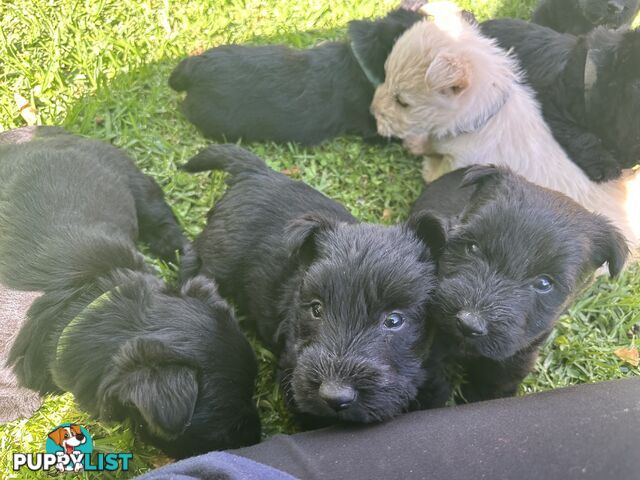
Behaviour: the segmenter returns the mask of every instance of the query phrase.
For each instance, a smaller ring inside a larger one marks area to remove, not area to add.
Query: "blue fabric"
[[[183,460],[150,472],[139,477],[139,480],[234,480],[297,480],[293,476],[271,467],[242,457],[222,452],[212,452],[207,454]]]

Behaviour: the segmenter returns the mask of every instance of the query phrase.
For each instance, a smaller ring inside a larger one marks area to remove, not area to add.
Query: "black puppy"
[[[514,395],[522,379],[531,371],[539,348],[567,306],[593,276],[594,271],[607,262],[610,274],[615,275],[622,269],[628,253],[624,237],[602,217],[591,213],[563,195],[532,184],[506,169],[489,166],[476,166],[448,174],[428,185],[413,207],[412,214],[429,213],[441,217],[448,226],[446,245],[438,254],[438,284],[431,313],[443,332],[435,341],[440,348],[447,344],[449,351],[463,367],[468,382],[462,390],[467,401]]]
[[[152,253],[166,260],[176,260],[176,252],[181,252],[187,243],[186,239],[170,207],[166,204],[162,190],[152,178],[140,172],[126,155],[120,150],[105,143],[71,135],[59,127],[26,127],[5,132],[0,135],[0,146],[3,152],[3,184],[17,174],[6,152],[19,151],[18,155],[36,155],[50,147],[61,156],[69,149],[81,149],[88,154],[84,157],[76,154],[78,162],[89,162],[90,167],[98,158],[104,163],[110,163],[112,169],[117,169],[120,175],[125,175],[125,183],[134,199],[140,240],[148,245]],[[14,145],[30,142],[36,137],[42,141],[32,145],[28,149]],[[60,198],[59,202],[64,204],[65,198]]]
[[[132,418],[134,426],[142,426],[143,435],[173,456],[186,456],[211,450],[242,446],[259,440],[259,421],[252,397],[257,365],[251,347],[238,328],[231,308],[221,299],[213,282],[199,276],[174,292],[153,275],[134,245],[139,227],[144,238],[151,238],[152,232],[171,231],[160,237],[184,240],[159,187],[148,177],[144,176],[121,150],[100,142],[71,135],[56,127],[24,128],[0,135],[0,178],[4,179],[0,197],[0,282],[14,289],[44,292],[29,309],[28,318],[11,349],[9,361],[22,385],[42,393],[71,391],[83,408],[103,419],[117,420]],[[168,248],[153,239],[152,244],[161,251]]]
[[[631,24],[640,6],[640,0],[541,0],[532,17],[533,22],[553,29],[558,32],[578,35],[587,33],[599,26],[603,26],[614,29]]]
[[[223,170],[230,174],[227,192],[211,211],[206,229],[194,244],[200,263],[199,272],[220,282],[222,293],[233,299],[242,313],[255,323],[262,338],[271,345],[279,347],[282,385],[297,411],[317,416],[357,422],[372,422],[392,417],[407,409],[429,379],[430,372],[423,366],[429,351],[430,323],[424,314],[434,286],[435,271],[430,248],[437,248],[443,240],[442,226],[428,214],[415,217],[407,225],[388,227],[359,223],[344,207],[305,184],[273,171],[258,157],[234,145],[209,146],[183,167],[188,171]]]
[[[411,25],[422,18],[419,14],[399,8],[381,19],[353,21],[348,25],[351,42],[326,42],[310,49],[300,50],[282,46],[249,46],[227,45],[211,49],[201,54],[183,60],[172,73],[168,83],[174,90],[187,92],[182,108],[185,115],[205,136],[216,139],[255,141],[268,140],[279,142],[291,141],[312,145],[342,134],[353,134],[368,138],[375,138],[377,133],[375,120],[369,110],[375,86],[384,80],[384,63],[396,39]]]
[[[640,30],[616,31],[598,28],[585,37],[575,37],[559,33],[544,27],[517,20],[504,19],[484,22],[481,26],[483,34],[496,38],[504,49],[513,48],[542,106],[544,117],[551,129],[555,138],[571,158],[593,181],[604,181],[618,177],[622,168],[630,168],[640,161],[640,54]]]

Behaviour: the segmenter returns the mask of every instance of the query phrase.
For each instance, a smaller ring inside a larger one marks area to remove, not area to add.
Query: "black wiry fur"
[[[109,145],[65,133],[62,129],[42,127],[20,129],[0,135],[0,178],[4,179],[0,197],[0,282],[16,289],[44,291],[30,308],[27,320],[13,345],[9,359],[22,385],[42,393],[70,390],[84,409],[105,420],[132,419],[134,426],[141,426],[143,435],[173,456],[186,456],[215,449],[237,447],[259,441],[260,425],[252,398],[256,364],[252,350],[236,324],[232,309],[219,296],[214,282],[203,277],[194,278],[179,291],[173,291],[151,273],[135,244],[139,226],[160,238],[149,238],[156,251],[168,253],[183,246],[184,239],[159,189],[151,179],[141,174],[121,151]]]
[[[184,248],[186,240],[170,208],[165,202],[163,192],[152,178],[140,172],[123,151],[102,142],[82,137],[72,136],[59,127],[26,127],[3,133],[0,137],[0,146],[7,159],[16,149],[24,154],[25,148],[15,146],[29,141],[34,136],[41,140],[36,143],[31,143],[28,155],[35,155],[48,152],[55,152],[60,156],[68,154],[75,155],[78,162],[84,162],[85,157],[90,159],[87,168],[94,168],[95,158],[100,158],[103,164],[111,164],[110,170],[115,169],[120,176],[124,175],[127,184],[135,203],[137,227],[130,227],[132,232],[138,232],[140,239],[148,245],[152,253],[166,260],[175,260],[176,253]],[[11,166],[9,161],[5,160],[3,182],[18,171]],[[66,199],[62,197],[53,200],[58,204],[65,205]],[[83,157],[79,152],[83,152],[87,155]],[[29,182],[28,178],[19,181]],[[100,183],[98,178],[93,182]],[[52,211],[55,205],[50,205]]]
[[[631,24],[640,6],[640,0],[541,0],[532,17],[532,21],[561,33],[567,33],[578,35],[587,33],[599,26],[603,26],[614,29]]]
[[[504,49],[513,48],[542,106],[544,117],[551,129],[555,138],[574,162],[579,165],[593,181],[603,181],[618,177],[621,169],[631,167],[640,161],[640,92],[640,30],[616,31],[598,28],[585,37],[576,37],[557,33],[550,29],[518,20],[503,19],[484,22],[481,26],[484,34],[496,38]],[[597,70],[597,81],[591,91],[585,94],[585,63],[590,50]]]
[[[227,192],[211,211],[206,229],[194,244],[200,263],[199,273],[216,279],[221,284],[221,292],[235,301],[240,311],[256,324],[261,337],[279,350],[282,385],[297,411],[322,417],[361,422],[369,422],[388,418],[406,410],[431,375],[422,365],[428,355],[425,343],[429,325],[424,313],[434,285],[435,270],[428,245],[437,247],[444,239],[440,223],[426,214],[403,226],[387,227],[359,223],[345,208],[308,186],[269,169],[260,158],[233,144],[206,148],[185,166],[187,171],[224,170],[230,174]],[[353,389],[357,396],[347,408],[336,411],[320,396],[321,385],[335,385]],[[385,315],[398,311],[406,321],[397,331],[383,327]],[[313,302],[319,302],[322,310],[319,319],[313,316]]]
[[[449,343],[449,350],[466,371],[468,382],[463,390],[466,399],[470,401],[513,395],[525,375],[530,372],[539,347],[569,303],[591,279],[595,270],[607,262],[612,277],[622,269],[628,253],[623,236],[603,218],[589,212],[563,195],[534,185],[506,169],[478,166],[449,173],[427,186],[413,208],[413,214],[425,212],[441,217],[448,226],[446,246],[438,256],[438,284],[431,313],[442,330],[437,342],[440,348]],[[542,293],[533,287],[543,274],[552,281],[552,290]],[[485,334],[473,335],[468,325]]]
[[[396,39],[411,25],[422,18],[419,14],[398,8],[382,19],[354,21],[349,24],[350,42],[327,42],[310,49],[302,50],[281,46],[247,46],[231,45],[221,46],[183,60],[172,73],[168,83],[175,90],[188,92],[182,108],[185,115],[205,136],[216,139],[255,141],[297,142],[312,145],[342,134],[353,134],[368,138],[376,138],[376,123],[369,110],[375,88],[364,73],[350,46],[352,42],[362,61],[380,82],[384,77],[384,63]]]

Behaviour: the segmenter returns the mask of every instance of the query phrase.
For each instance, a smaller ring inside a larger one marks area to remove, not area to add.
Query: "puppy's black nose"
[[[616,15],[620,13],[624,8],[624,3],[618,0],[610,0],[607,5],[609,15]]]
[[[488,332],[486,324],[482,318],[478,314],[463,310],[456,315],[458,329],[466,336],[477,337],[486,335]]]
[[[356,391],[352,386],[333,382],[323,382],[319,389],[319,395],[333,410],[338,411],[348,408],[354,401],[356,397]]]
[[[80,433],[78,433],[75,435],[77,440],[82,441],[84,438],[84,434]]]

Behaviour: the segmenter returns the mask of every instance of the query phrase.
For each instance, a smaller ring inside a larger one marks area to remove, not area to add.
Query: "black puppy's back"
[[[4,183],[0,198],[0,278],[6,285],[18,289],[41,291],[54,287],[62,270],[88,271],[92,268],[107,270],[119,267],[131,267],[133,259],[125,255],[113,256],[114,265],[100,265],[97,258],[108,258],[109,255],[94,255],[91,250],[105,249],[126,252],[134,250],[138,231],[134,197],[120,185],[127,185],[127,176],[106,164],[102,164],[94,157],[87,156],[73,147],[72,143],[46,140],[32,140],[26,153],[22,144],[0,144],[0,175]],[[75,182],[81,183],[92,195],[75,194],[69,187]],[[113,205],[113,209],[104,210],[104,204]],[[13,133],[11,139],[26,138]],[[77,231],[84,231],[82,238],[78,238]],[[111,190],[104,185],[115,186]]]
[[[220,141],[255,141],[296,142],[307,145],[313,145],[339,135],[354,134],[372,140],[377,138],[375,120],[368,110],[376,85],[384,80],[384,62],[396,39],[414,23],[422,18],[419,14],[401,8],[392,11],[383,18],[354,21],[348,25],[350,40],[342,42],[324,42],[310,49],[296,49],[280,45],[249,46],[223,45],[183,60],[174,70],[169,79],[169,84],[175,91],[186,91],[186,97],[182,105],[183,114],[207,137]]]
[[[640,30],[611,30],[601,26],[586,35],[576,36],[559,33],[543,26],[512,19],[500,19],[485,22],[480,26],[484,34],[497,40],[500,46],[506,50],[513,49],[542,108],[542,113],[556,140],[574,163],[578,165],[592,181],[602,182],[618,178],[622,169],[633,167],[638,161],[640,149],[640,133],[636,126],[640,121],[640,92],[635,86],[640,79]]]
[[[586,34],[596,27],[601,25],[613,29],[630,24],[638,10],[640,4],[639,0],[592,0],[588,1],[574,0],[541,0],[532,17],[532,22],[541,25],[551,28],[562,33],[570,33],[575,35]]]
[[[214,281],[198,276],[175,290],[154,276],[135,244],[140,213],[138,202],[147,199],[134,186],[139,180],[142,185],[150,178],[138,173],[128,158],[115,148],[50,128],[16,130],[0,137],[0,175],[6,183],[0,194],[0,281],[16,288],[45,291],[32,305],[9,353],[9,360],[22,386],[44,393],[70,391],[84,410],[104,420],[132,420],[134,429],[173,456],[187,456],[212,450],[238,447],[259,441],[260,424],[252,397],[257,367],[253,350],[239,328],[231,307],[219,296]],[[149,217],[160,222],[168,219],[161,209],[154,213]]]
[[[532,22],[552,29],[562,33],[566,32],[574,34],[585,33],[594,27],[587,20],[582,13],[577,0],[541,0],[538,6],[532,16]]]
[[[164,199],[164,193],[153,178],[142,173],[134,164],[124,151],[104,142],[68,133],[60,127],[38,126],[20,128],[0,134],[0,171],[3,180],[18,174],[19,170],[14,167],[15,162],[23,161],[22,156],[31,155],[36,159],[36,163],[51,162],[51,173],[48,178],[60,183],[60,178],[56,179],[55,169],[60,160],[60,168],[73,169],[72,164],[82,165],[93,173],[85,181],[101,187],[112,185],[119,181],[128,186],[129,192],[133,199],[137,223],[135,231],[128,232],[149,245],[151,252],[166,260],[175,260],[176,251],[182,251],[187,242],[174,214]],[[98,224],[100,221],[100,202],[85,202],[79,200],[85,210],[91,208]],[[52,202],[61,201],[64,195],[56,196],[52,193]],[[78,178],[79,173],[69,172],[71,180]],[[29,143],[28,150],[20,145]],[[63,161],[67,155],[66,166]],[[64,209],[55,209],[58,213]]]
[[[577,42],[577,38],[572,35],[564,35],[544,26],[517,19],[498,19],[483,22],[480,26],[482,33],[497,40],[498,44],[505,50],[513,49],[520,60],[525,71],[528,81],[538,90],[553,84],[561,75]]]
[[[348,44],[329,42],[308,50],[300,50],[280,45],[251,46],[227,45],[211,49],[200,55],[183,60],[172,73],[169,83],[174,89],[188,91],[181,109],[185,115],[206,137],[218,140],[234,141],[241,138],[245,141],[297,142],[308,145],[318,144],[325,139],[346,133],[362,133],[375,134],[375,123],[368,113],[368,103],[373,95],[373,88],[350,53]]]
[[[272,237],[282,236],[287,223],[309,212],[318,212],[320,204],[323,212],[346,222],[355,223],[354,217],[343,207],[301,181],[294,181],[285,175],[271,170],[262,159],[237,145],[212,145],[198,154],[182,168],[187,171],[222,170],[230,174],[227,180],[230,187],[225,194],[224,200],[215,205],[209,215],[210,220],[202,234],[193,242],[201,268],[199,273],[216,279],[224,296],[235,297],[237,305],[243,313],[247,313],[247,305],[265,303],[242,298],[243,292],[254,290],[264,292],[270,289],[265,285],[248,286],[263,281],[260,276],[253,278],[251,273],[257,264],[265,271],[279,271],[288,261],[288,252],[282,242],[273,242]],[[241,264],[229,266],[225,258],[242,258]],[[214,243],[207,241],[212,235],[218,240]],[[260,232],[253,236],[251,232]]]
[[[270,286],[261,284],[267,276],[254,274],[256,265],[266,272],[281,271],[289,260],[288,251],[282,241],[274,241],[273,238],[282,236],[287,223],[310,212],[321,213],[347,223],[356,223],[356,219],[341,205],[300,181],[294,181],[285,175],[270,169],[261,158],[235,145],[211,145],[193,158],[183,169],[190,172],[209,170],[223,170],[230,174],[227,181],[230,187],[225,194],[224,200],[216,204],[209,215],[210,220],[204,231],[193,243],[201,265],[200,274],[217,279],[222,295],[233,297],[242,313],[251,313],[254,318],[264,312],[247,312],[247,306],[269,303],[243,298],[243,292],[251,291],[268,292]],[[235,258],[242,259],[240,264],[230,266],[224,258]],[[207,241],[212,235],[218,240],[214,243]],[[273,314],[264,317],[278,317]],[[260,232],[256,236],[250,232]],[[271,337],[265,333],[264,338]]]

